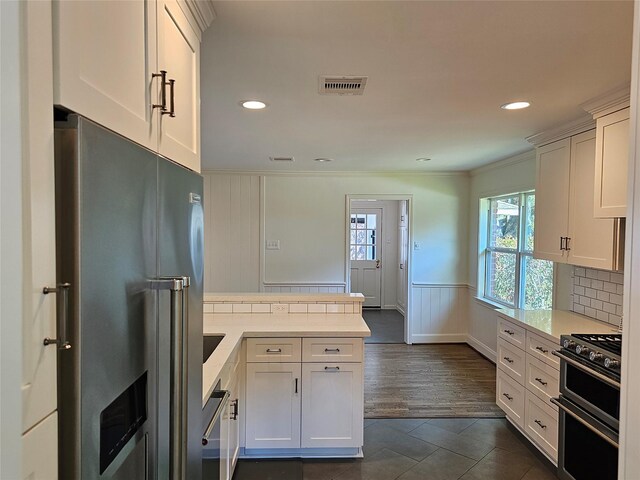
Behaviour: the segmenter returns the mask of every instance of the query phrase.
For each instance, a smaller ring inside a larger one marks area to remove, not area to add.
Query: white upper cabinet
[[[88,118],[162,155],[195,171],[200,171],[200,90],[199,79],[200,45],[199,33],[213,20],[213,9],[206,19],[201,15],[195,20],[189,3],[172,0],[74,1],[54,0],[54,103]],[[199,4],[199,13],[205,7]]]
[[[200,42],[183,11],[176,0],[158,0],[158,62],[159,70],[167,72],[166,98],[168,111],[161,113],[160,125],[159,153],[196,171],[200,171],[200,86],[199,81],[200,59]]]
[[[54,55],[54,103],[85,116],[98,123],[152,150],[157,149],[157,121],[152,120],[155,114],[152,104],[156,101],[158,82],[152,79],[152,73],[157,70],[156,25],[156,0],[134,0],[130,1],[53,1]]]
[[[594,217],[592,208],[594,195],[595,157],[595,129],[539,147],[537,151],[536,208],[536,219],[534,256],[538,258],[587,267],[616,270],[622,265],[621,234],[618,221],[611,219],[598,219]]]
[[[627,201],[627,189],[629,146],[629,107],[598,118],[596,124],[596,153],[594,209],[595,216],[601,218],[626,217]]]

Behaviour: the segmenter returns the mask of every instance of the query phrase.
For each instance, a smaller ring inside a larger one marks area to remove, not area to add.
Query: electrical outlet
[[[272,313],[288,313],[289,308],[288,304],[272,304]]]
[[[420,250],[421,248],[421,244],[419,242],[415,241],[414,244],[414,250]]]
[[[266,249],[269,250],[280,250],[280,241],[278,240],[267,240],[266,243]]]

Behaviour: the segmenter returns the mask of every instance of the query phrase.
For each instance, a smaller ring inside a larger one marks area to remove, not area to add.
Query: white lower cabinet
[[[246,401],[246,449],[300,448],[301,402],[301,363],[247,363]]]
[[[22,479],[53,480],[58,479],[58,453],[57,449],[58,441],[58,423],[57,412],[54,412],[22,436]]]
[[[553,459],[557,459],[558,433],[558,412],[553,408],[544,402],[531,392],[527,390],[526,394],[525,413],[525,432]]]
[[[302,365],[302,434],[301,447],[306,448],[343,447],[357,447],[363,444],[363,375],[362,364],[357,363],[324,364],[320,363],[307,363]]]
[[[501,369],[497,369],[496,402],[498,405],[514,423],[521,427],[524,427],[525,388],[507,374]]]

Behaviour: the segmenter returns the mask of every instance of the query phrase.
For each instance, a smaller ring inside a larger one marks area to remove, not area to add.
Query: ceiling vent
[[[319,78],[319,94],[324,95],[362,95],[367,82],[368,77],[364,76],[333,76],[321,75]]]
[[[269,159],[273,162],[294,162],[294,157],[274,156],[270,156]]]

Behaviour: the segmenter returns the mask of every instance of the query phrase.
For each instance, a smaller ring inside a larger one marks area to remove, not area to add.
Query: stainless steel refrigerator
[[[58,331],[59,478],[64,479],[201,479],[202,379],[202,316],[203,236],[202,177],[80,116],[72,115],[55,125]]]

